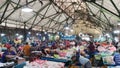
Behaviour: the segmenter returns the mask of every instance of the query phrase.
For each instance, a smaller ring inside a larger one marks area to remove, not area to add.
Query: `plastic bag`
[[[113,59],[113,56],[105,56],[107,57],[102,57],[103,61],[104,64],[109,65],[115,65],[115,63]]]

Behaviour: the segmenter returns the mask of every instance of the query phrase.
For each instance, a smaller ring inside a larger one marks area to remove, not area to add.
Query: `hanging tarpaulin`
[[[40,40],[42,40],[42,37],[40,33],[38,36],[39,41]]]
[[[22,42],[22,40],[17,38],[15,38],[14,41],[15,44],[18,44]]]
[[[89,36],[87,35],[83,36],[80,38],[83,40],[90,41],[91,40]]]
[[[29,33],[28,35],[27,33],[26,42],[30,42],[31,35]]]
[[[0,37],[2,38],[2,44],[4,44],[8,43],[9,39],[8,41],[8,38],[5,36]]]
[[[61,39],[64,40],[75,40],[76,36],[74,35],[70,36],[62,36]]]
[[[61,32],[58,33],[60,34],[58,35],[63,36],[63,33]]]
[[[48,34],[45,34],[45,40],[49,40],[49,38]]]
[[[102,37],[99,37],[98,41],[103,42],[107,40],[105,36],[100,36]]]
[[[30,38],[27,37],[26,42],[30,42]]]
[[[57,40],[61,39],[60,38],[60,36],[59,35],[55,35],[54,39]]]
[[[109,43],[112,43],[112,40],[114,39],[110,38],[108,40]]]
[[[49,40],[53,41],[54,39],[54,35],[51,34],[49,37]]]
[[[31,34],[27,34],[27,38],[30,38],[31,36]]]
[[[42,39],[42,41],[45,41],[45,36],[43,36]]]
[[[94,38],[94,41],[98,42],[99,40],[99,38]]]
[[[52,40],[52,35],[50,35],[49,38],[49,40]]]

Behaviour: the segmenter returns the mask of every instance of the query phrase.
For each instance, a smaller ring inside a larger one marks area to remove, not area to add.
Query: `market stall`
[[[26,62],[26,65],[22,68],[64,68],[64,63],[56,62],[49,61],[43,60],[35,60],[35,61],[28,63],[30,62]]]
[[[113,58],[115,53],[116,53],[116,48],[112,45],[108,45],[104,42],[105,43],[100,46],[99,45],[97,49],[99,52],[94,55],[95,59],[95,63],[98,64],[100,63],[100,65],[111,66],[115,66],[115,63]],[[96,66],[98,66],[97,64]]]

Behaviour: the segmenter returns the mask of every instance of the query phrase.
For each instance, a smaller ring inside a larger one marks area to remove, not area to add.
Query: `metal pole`
[[[27,35],[26,28],[26,23],[24,21],[24,33],[23,31],[24,35],[24,42],[26,42]]]

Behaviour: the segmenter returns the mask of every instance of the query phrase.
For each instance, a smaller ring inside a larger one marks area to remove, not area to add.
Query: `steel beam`
[[[49,18],[47,19],[52,19],[50,20],[60,23],[52,18]],[[39,15],[44,16],[42,14]]]
[[[107,23],[103,23],[104,21],[100,19],[95,16],[97,20],[101,21],[102,23],[104,24],[104,26],[106,28],[106,25],[108,25],[109,27],[113,27],[111,26],[110,22]],[[95,15],[90,8],[87,6],[92,14]],[[104,17],[107,18],[107,21],[108,21],[108,19],[105,14],[103,13]],[[102,10],[105,8],[102,8],[103,6],[101,6]],[[105,25],[105,24],[107,24]],[[102,11],[103,12],[103,11]]]
[[[52,0],[50,0],[53,4],[61,10],[63,10],[61,11],[67,15],[67,16],[73,20],[75,20],[67,13],[59,6]]]
[[[120,12],[116,5],[113,1],[114,0],[110,0],[113,5],[117,11],[119,15],[120,18]]]
[[[102,12],[104,16],[108,22],[109,25],[111,25],[110,21],[109,20],[103,11]]]
[[[16,7],[14,9],[8,16],[4,18],[5,19],[1,21],[3,22],[5,20],[15,12],[15,11],[24,6],[34,2],[35,1],[37,0],[35,0],[31,1],[24,5],[20,6],[19,6],[20,0],[19,1],[19,2],[18,2]],[[11,2],[12,2],[12,1],[11,0]],[[14,2],[13,1],[13,3],[14,3]],[[0,22],[0,24],[1,24],[1,23]]]
[[[24,22],[26,22],[26,23],[37,15],[39,15],[39,11],[40,12],[49,5],[52,4],[50,2],[48,3],[42,7],[36,12],[34,16],[33,16]],[[23,5],[18,5],[21,6]],[[15,4],[17,4],[16,2]],[[14,3],[14,2],[13,1],[13,3]]]
[[[69,23],[72,23],[68,25],[73,25],[74,20],[73,20]],[[65,29],[63,28],[61,29],[59,29],[63,31]]]
[[[59,22],[54,20],[59,14],[55,14],[57,15],[55,16],[51,19],[51,18],[48,19],[55,22]],[[43,25],[44,27],[47,23]],[[42,15],[42,14],[41,13],[41,15]]]
[[[47,10],[46,11],[44,15],[47,13],[47,11],[48,10],[51,3],[50,2],[48,3],[40,9],[38,10],[38,12],[36,12],[36,14],[34,15],[35,16],[35,18],[31,26],[29,29],[32,29],[36,20],[38,15],[39,16],[39,12],[41,11],[48,6]],[[44,18],[44,16],[43,17]],[[49,6],[48,6],[49,5]],[[28,21],[29,21],[29,20]]]
[[[51,23],[52,25],[52,20],[49,20],[49,26],[46,28],[50,28]]]
[[[6,0],[6,1],[1,7],[0,5],[0,10],[7,4],[8,0]]]
[[[51,5],[50,4],[47,8],[47,9],[44,14],[43,17],[44,18],[46,14],[47,13],[49,8],[50,8]]]
[[[105,10],[110,13],[118,17],[120,17],[120,16],[113,12],[102,6],[97,3],[93,3],[93,4],[91,2],[92,5],[95,4],[97,6],[104,9]]]
[[[91,17],[95,16],[95,15],[87,4],[86,5],[88,9],[89,12],[90,10],[90,14],[91,12],[93,16]],[[100,23],[95,21],[98,26],[99,26],[103,28],[101,25],[99,25]]]
[[[24,40],[26,43],[27,36],[26,25],[25,21],[24,24],[24,32],[23,30],[24,36]]]
[[[3,13],[0,20],[0,25],[2,23],[2,19],[4,19],[5,14],[10,4],[10,0],[7,2],[7,4],[4,11],[3,12]]]
[[[32,27],[34,24],[38,16],[37,14],[34,19],[30,28],[28,29],[31,30],[32,28]]]
[[[1,19],[0,25],[3,21],[4,23],[4,21],[5,20],[13,13],[15,12],[15,8],[9,15],[2,20]],[[16,8],[17,8],[19,3],[20,3],[21,0],[19,0],[17,5]],[[12,1],[11,0],[11,2],[12,2]]]

